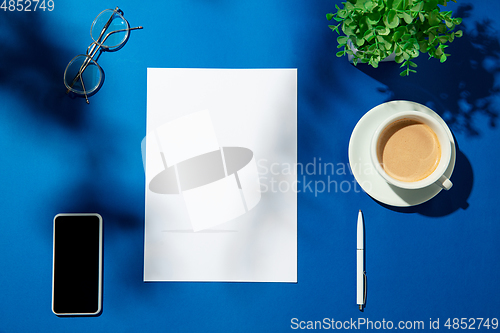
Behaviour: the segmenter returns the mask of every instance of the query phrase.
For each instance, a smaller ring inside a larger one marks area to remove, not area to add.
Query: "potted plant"
[[[346,54],[352,56],[353,64],[362,63],[367,63],[376,68],[380,61],[391,55],[395,55],[395,60],[404,69],[399,75],[406,76],[413,72],[417,72],[413,68],[418,66],[412,61],[422,52],[428,53],[429,58],[433,57],[445,62],[450,54],[446,53],[447,43],[453,42],[454,38],[462,36],[462,30],[454,31],[455,27],[461,23],[462,19],[453,17],[452,11],[442,11],[440,6],[447,6],[447,0],[348,0],[342,3],[343,9],[336,5],[337,12],[326,14],[327,19],[337,21],[337,25],[328,25],[331,29],[339,34],[337,41],[339,50],[336,55],[340,57]],[[339,26],[344,34],[340,35]]]

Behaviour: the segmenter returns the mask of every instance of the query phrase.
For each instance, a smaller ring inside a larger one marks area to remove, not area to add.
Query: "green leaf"
[[[373,58],[372,57],[369,61],[369,63],[372,67],[377,68],[378,68],[379,62],[379,61]]]
[[[366,16],[367,20],[368,23],[374,25],[378,23],[382,17],[380,13],[374,12],[376,13],[371,13]]]
[[[448,41],[448,37],[446,36],[442,36],[438,37],[439,42],[442,43],[446,43]]]
[[[384,15],[384,23],[388,28],[392,29],[396,28],[399,24],[399,18],[397,15],[397,14],[396,10],[392,9],[388,11],[387,15]]]
[[[425,2],[421,1],[419,2],[410,9],[411,11],[415,12],[419,12],[423,9],[424,3]]]
[[[396,31],[393,36],[393,41],[399,41],[401,38],[403,34],[404,33],[400,31]]]
[[[364,9],[369,12],[371,12],[376,5],[377,4],[375,4],[371,1],[366,1],[364,4]]]
[[[345,52],[343,49],[342,51],[338,51],[336,54],[337,57],[342,57],[345,53]]]
[[[459,38],[462,37],[463,33],[463,31],[461,30],[459,30],[455,32],[455,37]]]
[[[351,11],[351,10],[355,9],[354,5],[348,1],[347,0],[344,4],[344,8],[347,10]]]
[[[413,44],[413,48],[415,49],[419,49],[419,44],[416,38],[410,38],[408,41],[408,42]]]
[[[452,11],[442,11],[441,14],[445,17],[451,17],[452,13]]]
[[[332,13],[327,13],[326,16],[327,20],[331,20],[334,16],[334,14]]]
[[[441,22],[441,21],[438,17],[439,10],[437,9],[436,9],[431,12],[430,12],[428,16],[429,24],[432,26],[436,26],[440,24]]]
[[[401,9],[403,0],[394,0],[392,3],[392,8],[395,9]]]
[[[356,42],[355,43],[358,47],[362,46],[365,42],[365,39],[363,38],[356,38]]]
[[[357,24],[357,22],[356,24],[352,18],[347,18],[343,21],[343,25],[344,24],[353,28],[355,28]]]
[[[405,34],[401,37],[402,40],[407,41],[411,38],[411,35],[407,33]]]
[[[428,46],[429,48],[429,43],[425,40],[421,40],[419,43],[419,48],[421,52],[427,52]]]
[[[338,34],[340,33],[338,29],[338,26],[340,25],[329,25],[328,27],[333,31],[337,32]]]
[[[405,70],[399,74],[401,75],[399,76],[408,76],[409,74],[409,70],[407,69]]]
[[[443,63],[447,60],[447,55],[443,53],[440,58],[440,62]]]
[[[350,36],[354,35],[354,32],[352,28],[344,22],[342,25],[342,31],[343,31],[345,35]]]
[[[359,20],[358,25],[359,30],[363,32],[367,30],[372,28],[372,26],[369,22],[366,16],[362,16]]]
[[[395,30],[401,32],[403,34],[404,34],[408,33],[408,29],[407,26],[400,26]]]
[[[436,8],[438,4],[438,0],[426,0],[424,4],[424,11],[429,12],[435,9],[437,9]]]
[[[337,14],[339,17],[344,19],[345,18],[348,16],[348,12],[344,9],[342,9],[338,11]]]
[[[384,44],[386,49],[389,50],[391,50],[393,47],[393,43],[391,42],[389,37],[388,37],[384,38],[384,40],[383,44]]]
[[[407,24],[411,24],[413,20],[413,18],[408,12],[404,12],[403,15],[404,20]]]
[[[347,42],[348,41],[348,37],[346,36],[340,36],[338,37],[337,38],[337,43],[340,45],[345,45]]]
[[[389,29],[385,26],[379,26],[376,28],[376,32],[380,35],[384,36],[389,35],[390,31],[390,29]]]
[[[403,55],[402,57],[402,53],[401,55],[397,55],[395,58],[396,63],[402,63],[404,60]]]
[[[442,34],[446,33],[447,29],[446,25],[442,23],[441,22],[438,26],[438,30],[436,30],[440,33],[444,33]]]

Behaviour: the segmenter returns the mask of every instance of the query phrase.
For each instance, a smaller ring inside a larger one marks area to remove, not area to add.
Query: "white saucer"
[[[422,112],[430,115],[436,118],[445,128],[449,136],[452,146],[452,154],[450,163],[445,173],[446,177],[450,178],[455,165],[456,155],[455,143],[451,132],[447,125],[438,114],[425,106],[414,102],[404,101],[393,101],[381,104],[368,111],[358,122],[353,131],[350,139],[348,152],[351,169],[356,180],[363,190],[373,198],[382,203],[393,206],[404,207],[413,206],[426,202],[438,194],[443,189],[435,184],[429,186],[418,190],[411,190],[399,188],[388,184],[378,173],[371,162],[370,151],[370,144],[373,134],[379,125],[388,115],[402,111],[413,110]]]

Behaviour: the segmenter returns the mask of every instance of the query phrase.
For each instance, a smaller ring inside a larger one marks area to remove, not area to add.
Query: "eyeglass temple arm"
[[[83,90],[87,105],[88,104],[89,104],[88,96],[87,95],[86,90],[83,79],[82,75],[80,74],[79,76],[80,78]]]
[[[132,30],[143,29],[142,25],[137,27],[130,28],[124,29],[122,29],[110,32],[104,37],[100,43],[93,43],[87,52],[88,53],[86,54],[92,58],[95,56],[102,46],[103,43],[107,40],[109,36],[115,33]]]
[[[89,100],[88,100],[82,76],[83,73],[88,66],[91,60],[86,59],[80,68],[79,71],[73,80],[71,88],[79,78],[80,79],[85,96],[87,104],[89,104]],[[101,31],[98,40],[97,38],[97,43],[102,44],[108,38],[111,33],[108,33],[102,41],[101,40],[106,30],[107,30],[113,19],[114,14],[119,11],[119,7],[115,7],[112,14],[106,23]],[[92,59],[100,49],[101,45],[93,44],[90,49],[90,53],[87,49],[87,55]],[[69,89],[66,91],[69,92]]]
[[[91,47],[90,46],[90,51],[87,51],[87,56],[93,59],[94,57],[100,49],[102,45],[94,43],[93,43]],[[79,71],[75,77],[72,85],[77,81],[79,76],[83,73],[90,63],[90,59],[86,59],[82,65]],[[105,36],[101,43],[104,43],[108,37],[114,33],[123,32],[123,31],[132,30],[143,29],[143,26],[140,26],[136,27],[117,30],[109,33]]]
[[[107,34],[102,41],[101,44],[105,42],[108,37],[113,34],[116,33],[127,31],[141,29],[143,29],[142,25],[137,27],[129,28],[113,31]]]
[[[99,43],[106,30],[107,30],[109,26],[113,20],[114,14],[120,11],[118,7],[116,7],[113,11],[113,13],[108,20],[101,31],[99,37],[96,42],[98,42]],[[103,40],[101,43],[104,42]]]
[[[89,101],[87,96],[85,87],[82,75],[85,70],[88,66],[91,60],[88,58],[86,58],[72,82],[73,83],[69,86],[71,87],[75,84],[78,79],[80,79],[87,104],[89,104]],[[67,93],[69,93],[70,89],[69,87],[66,92]]]
[[[92,58],[97,52],[96,47],[98,43],[101,47],[101,45],[107,37],[105,37],[105,39],[101,41],[102,38],[105,32],[108,28],[113,20],[114,14],[122,11],[118,8],[120,7],[115,7],[112,14],[102,29],[99,36],[96,41],[96,44],[92,44],[91,46],[90,53],[87,49],[87,55],[90,55]]]
[[[72,84],[73,85],[78,79],[88,66],[90,64],[90,60],[86,59],[80,68],[79,71],[75,77]],[[91,49],[90,47],[90,51],[87,51],[87,56],[91,58],[93,58],[100,49],[101,45],[94,43],[93,43]],[[139,27],[136,27],[124,29],[114,31],[107,34],[102,41],[103,44],[109,36],[114,33],[130,30],[144,29],[143,28],[142,26],[137,26]]]

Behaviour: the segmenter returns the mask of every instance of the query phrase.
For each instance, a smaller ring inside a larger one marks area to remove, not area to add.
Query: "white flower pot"
[[[395,61],[396,54],[393,52],[392,54],[385,58],[380,61],[381,62]],[[354,54],[356,54],[358,50],[353,44],[350,39],[347,42],[348,46],[350,47]],[[353,63],[354,56],[349,54],[348,55],[348,59],[350,63]],[[362,62],[357,62],[360,63]]]

